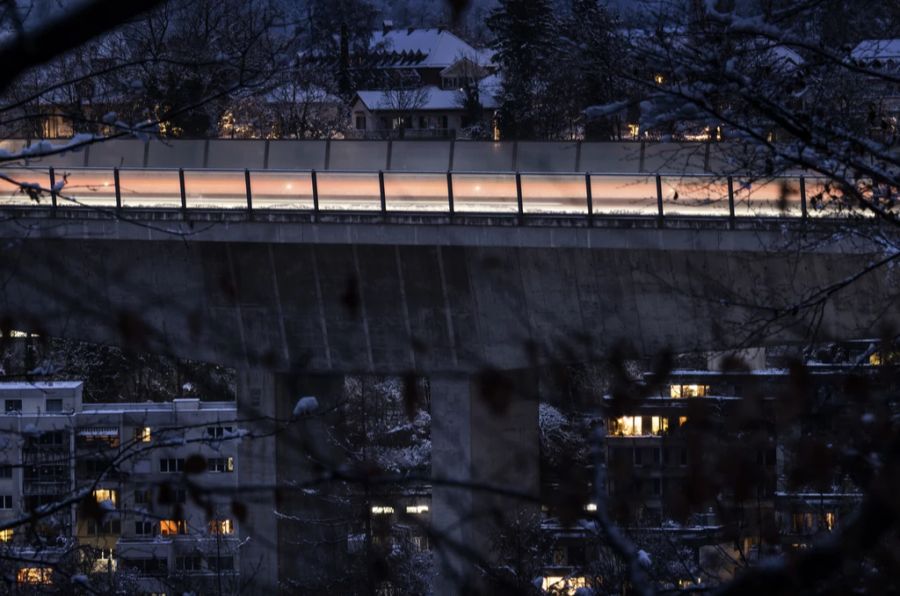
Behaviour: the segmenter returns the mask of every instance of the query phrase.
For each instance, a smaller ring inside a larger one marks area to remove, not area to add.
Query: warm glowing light
[[[640,125],[636,123],[629,123],[628,128],[631,138],[636,139],[640,136]]]
[[[17,571],[17,583],[22,584],[41,585],[48,585],[52,583],[52,570],[49,568],[43,568],[34,567],[30,568],[22,568]]]
[[[545,592],[551,592],[555,594],[561,594],[574,595],[578,589],[587,587],[587,579],[584,577],[547,576],[542,578],[542,590]]]
[[[394,512],[394,508],[390,506],[373,506],[371,509],[371,513],[376,515],[393,514]]]
[[[475,185],[474,187],[474,191],[477,192],[481,192],[481,186],[479,185]]]
[[[209,521],[209,531],[211,534],[230,535],[234,533],[234,527],[231,519],[215,519]]]
[[[826,512],[824,516],[824,526],[828,531],[832,531],[835,527],[836,517],[834,512]]]
[[[710,387],[707,385],[687,384],[689,385],[670,385],[670,397],[673,399],[700,397],[706,397],[709,393]]]
[[[110,184],[109,181],[103,181],[103,186],[105,187],[109,187]]]
[[[681,416],[678,420],[679,426],[683,426],[687,421],[687,417]]]
[[[8,542],[12,540],[13,536],[13,529],[5,529],[0,531],[0,541],[4,542]]]
[[[98,503],[110,502],[114,508],[117,503],[117,491],[114,489],[96,489],[92,492],[94,497]]]
[[[875,366],[879,366],[883,363],[880,354],[877,352],[873,352],[869,357],[868,361],[869,365]]]
[[[585,510],[589,512],[596,512],[597,510],[597,504],[595,503],[589,503],[585,506]]]
[[[655,83],[660,85],[664,83],[665,81],[665,77],[661,74],[656,74],[654,77],[654,81]]]
[[[652,416],[651,422],[652,434],[657,435],[661,434],[668,430],[668,419],[664,417]]]
[[[160,534],[164,535],[187,534],[186,522],[183,520],[160,520]]]
[[[406,513],[411,514],[421,514],[429,511],[429,505],[416,505],[406,506]]]
[[[146,443],[151,441],[152,437],[151,427],[144,427],[137,430],[137,440]]]
[[[287,183],[285,186],[286,190],[292,190],[293,186],[292,183]]]

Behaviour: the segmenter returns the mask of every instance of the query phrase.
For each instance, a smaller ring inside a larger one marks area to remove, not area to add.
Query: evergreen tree
[[[547,125],[554,122],[548,113],[553,106],[550,102],[553,70],[556,56],[556,38],[558,34],[558,21],[548,0],[502,0],[486,22],[495,37],[492,47],[496,50],[495,60],[504,75],[500,98],[499,122],[503,136],[507,138],[536,138],[547,136]]]

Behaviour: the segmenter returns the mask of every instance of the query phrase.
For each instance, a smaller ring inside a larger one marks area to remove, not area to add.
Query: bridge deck
[[[735,177],[724,179],[710,175],[498,172],[351,172],[337,171],[109,168],[57,168],[41,166],[0,169],[0,207],[35,206],[35,198],[21,188],[23,182],[40,195],[39,200],[55,207],[82,208],[287,211],[310,212],[378,212],[383,213],[557,215],[631,217],[753,218],[760,217],[794,218],[842,216],[834,205],[823,209],[819,198],[826,190],[825,179],[798,176],[765,180]]]

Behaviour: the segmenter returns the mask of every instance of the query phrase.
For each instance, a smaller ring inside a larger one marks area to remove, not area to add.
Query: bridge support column
[[[276,450],[274,426],[276,395],[277,377],[267,370],[238,370],[237,379],[237,399],[239,426],[250,431],[254,438],[242,440],[238,448],[238,488],[274,485],[276,477]],[[246,507],[246,516],[240,523],[241,539],[249,539],[239,552],[240,570],[242,581],[249,580],[263,592],[276,593],[278,577],[278,559],[275,552],[278,541],[277,521],[273,513],[275,505],[274,492],[262,490],[235,496],[235,500]]]
[[[537,381],[531,374],[516,371],[474,375],[441,375],[431,377],[432,439],[432,522],[435,533],[435,593],[440,595],[478,592],[485,589],[486,582],[477,569],[478,563],[495,563],[493,544],[502,529],[510,529],[512,524],[537,522],[539,486],[539,453]],[[491,487],[524,495],[528,498],[499,493]]]

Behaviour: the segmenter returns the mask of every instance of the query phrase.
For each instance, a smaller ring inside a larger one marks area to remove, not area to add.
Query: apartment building
[[[9,571],[6,576],[16,578],[14,590],[26,594],[29,587],[65,592],[81,582],[139,593],[238,593],[240,586],[240,508],[233,505],[237,490],[238,442],[244,431],[238,427],[235,402],[208,402],[193,398],[161,403],[82,403],[82,382],[0,383],[0,436],[3,443],[0,477],[0,523],[9,526],[0,533]]]

